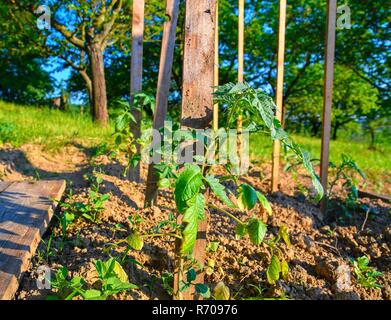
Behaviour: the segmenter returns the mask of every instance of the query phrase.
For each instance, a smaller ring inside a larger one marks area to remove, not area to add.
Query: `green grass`
[[[330,161],[338,164],[341,160],[341,154],[344,153],[351,156],[356,162],[359,167],[364,171],[368,178],[372,179],[377,179],[384,175],[389,177],[391,172],[391,163],[390,159],[391,149],[391,144],[386,144],[378,145],[375,150],[370,150],[367,142],[350,141],[342,139],[330,142]],[[250,144],[250,153],[252,159],[270,160],[272,152],[272,142],[270,138],[264,135],[258,134],[251,135]],[[291,138],[311,153],[312,159],[320,159],[321,141],[319,138],[308,137],[297,135],[292,135]]]
[[[91,146],[96,145],[109,139],[110,135],[113,131],[112,127],[102,128],[93,123],[88,114],[84,115],[74,112],[65,112],[48,108],[41,108],[16,105],[0,101],[0,143],[10,142],[15,148],[26,143],[33,143],[42,144],[46,150],[57,150],[66,145],[74,143],[83,143],[84,146]]]

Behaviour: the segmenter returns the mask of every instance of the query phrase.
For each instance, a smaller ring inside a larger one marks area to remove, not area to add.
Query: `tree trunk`
[[[333,128],[332,140],[337,140],[337,132],[339,128],[339,124],[336,124]]]
[[[95,44],[91,44],[89,51],[89,55],[91,66],[92,95],[94,115],[94,120],[100,124],[106,127],[108,121],[107,102],[107,98],[105,78],[104,65],[103,53],[99,45]]]
[[[86,84],[87,91],[89,100],[90,112],[92,119],[95,119],[94,105],[93,100],[93,95],[92,82],[89,76],[88,75],[86,70],[80,70],[79,72]]]
[[[369,131],[371,139],[370,140],[370,149],[375,149],[375,131],[373,127],[369,126]]]

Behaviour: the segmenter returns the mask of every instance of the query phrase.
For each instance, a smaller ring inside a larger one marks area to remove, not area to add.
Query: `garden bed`
[[[390,253],[391,229],[390,204],[379,200],[361,199],[377,210],[366,219],[365,214],[355,213],[352,220],[344,223],[331,220],[327,224],[319,221],[319,208],[298,194],[291,174],[283,173],[281,192],[274,195],[267,195],[270,184],[270,164],[260,164],[252,167],[249,174],[242,179],[266,195],[273,209],[273,216],[269,217],[260,210],[261,217],[269,226],[269,230],[276,233],[281,225],[286,225],[290,234],[292,246],[281,245],[290,267],[290,272],[287,280],[279,280],[274,288],[266,283],[266,269],[270,257],[263,246],[255,246],[246,238],[235,240],[234,226],[227,216],[211,210],[207,238],[208,242],[219,242],[217,251],[209,250],[206,258],[214,260],[214,269],[205,279],[212,289],[220,280],[227,284],[234,298],[261,298],[260,289],[263,297],[285,297],[295,299],[391,299],[391,257]],[[148,231],[176,211],[171,191],[161,189],[156,207],[148,209],[142,209],[145,186],[128,181],[121,176],[122,165],[110,163],[105,156],[93,159],[94,167],[98,166],[103,170],[99,175],[103,180],[100,193],[111,195],[101,216],[102,223],[98,224],[77,220],[68,230],[67,239],[62,251],[58,251],[62,244],[61,236],[55,236],[51,243],[51,254],[47,255],[46,244],[51,234],[59,235],[59,227],[54,221],[39,248],[40,253],[34,257],[17,293],[16,299],[45,299],[54,292],[47,290],[38,290],[36,286],[37,268],[41,265],[48,265],[53,271],[65,265],[73,276],[82,276],[92,287],[97,278],[93,262],[96,259],[107,260],[110,256],[120,257],[126,246],[111,247],[110,244],[124,239],[128,236],[129,216],[134,218],[138,215],[144,220],[140,225],[141,231]],[[93,166],[88,156],[76,147],[68,147],[60,154],[48,157],[35,146],[29,145],[17,150],[10,148],[1,150],[0,163],[4,179],[31,179],[38,173],[42,177],[63,177],[73,180],[73,199],[86,202],[88,195],[88,185],[82,175],[91,171]],[[142,251],[132,251],[123,266],[131,282],[140,288],[115,295],[114,299],[170,299],[166,284],[174,266],[174,240],[166,238],[152,238],[145,241]],[[370,256],[370,264],[384,275],[378,279],[381,289],[365,289],[357,283],[350,260],[364,255]],[[339,276],[338,267],[342,265],[348,265],[351,273],[351,290],[339,290],[336,284]],[[303,185],[310,185],[310,179],[300,175],[299,179]],[[62,166],[56,167],[55,163],[61,159]]]

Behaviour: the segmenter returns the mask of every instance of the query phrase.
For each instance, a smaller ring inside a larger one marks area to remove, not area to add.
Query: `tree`
[[[6,6],[0,3],[0,28],[2,31],[0,35],[0,98],[7,101],[25,104],[39,104],[46,103],[47,95],[52,89],[52,80],[48,73],[42,69],[42,59],[38,50],[26,45],[31,39],[37,39],[36,32],[28,32],[32,30],[26,30],[24,34],[19,33],[21,26],[20,24],[14,24],[8,23],[11,18]],[[17,20],[23,20],[23,15],[18,13]]]
[[[105,79],[104,54],[107,47],[111,46],[116,42],[124,40],[129,28],[127,23],[129,14],[128,10],[130,0],[95,1],[91,0],[86,1],[76,0],[68,1],[64,5],[63,1],[53,0],[48,2],[51,12],[51,30],[42,33],[41,42],[33,45],[40,44],[47,54],[61,59],[80,74],[84,81],[88,92],[93,118],[102,125],[106,125],[108,120],[106,84]],[[37,14],[35,13],[36,1],[24,1],[6,0],[11,11],[19,10],[25,13],[29,13],[28,20],[31,26],[35,25]]]
[[[366,81],[360,77],[348,67],[336,64],[335,71],[333,95],[332,124],[332,139],[337,139],[338,130],[349,123],[355,121],[359,122],[378,108],[378,90],[372,86]],[[323,65],[317,64],[307,69],[304,75],[297,81],[297,89],[291,95],[287,101],[288,117],[291,122],[301,123],[305,126],[310,126],[313,135],[317,134],[321,125],[321,121],[320,117],[322,108],[323,94]]]

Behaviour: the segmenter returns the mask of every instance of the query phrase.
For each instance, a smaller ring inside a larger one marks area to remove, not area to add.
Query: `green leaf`
[[[85,300],[105,300],[105,298],[99,290],[91,289],[90,290],[86,290],[82,295]]]
[[[249,210],[253,209],[257,201],[257,195],[255,190],[250,186],[246,184],[241,184],[238,190],[238,205],[241,210]]]
[[[187,275],[187,282],[189,283],[193,282],[196,278],[196,271],[192,268],[188,270]]]
[[[265,209],[269,216],[272,216],[272,209],[270,204],[265,196],[261,193],[257,191],[256,190],[256,194],[259,201],[262,207]]]
[[[253,244],[258,245],[262,242],[266,234],[267,230],[267,225],[260,220],[259,220],[255,218],[250,218],[246,228],[249,235],[250,239]]]
[[[276,255],[273,255],[271,261],[271,262],[267,269],[267,279],[270,284],[275,284],[275,283],[279,278],[279,277],[281,270],[281,265],[280,261]]]
[[[209,252],[216,252],[219,246],[219,242],[217,241],[213,241],[209,242],[206,250]]]
[[[279,236],[283,239],[286,244],[286,245],[291,246],[291,244],[288,231],[287,227],[285,225],[281,225],[283,226],[280,226],[279,233],[278,231]]]
[[[185,229],[182,231],[183,237],[181,251],[182,254],[192,254],[197,235],[198,227],[198,221],[204,219],[205,197],[201,194],[196,194],[193,198],[188,201],[187,202],[188,207],[185,212],[183,218],[183,222],[186,223]]]
[[[281,264],[281,274],[283,279],[286,280],[289,274],[289,267],[287,261],[284,259],[282,259]]]
[[[247,228],[246,224],[238,224],[235,229],[235,232],[236,236],[240,238],[246,235],[247,233]]]
[[[198,228],[198,221],[192,221],[194,222],[187,223],[182,233],[183,237],[182,241],[181,252],[182,255],[191,254],[193,253],[193,251],[196,240]]]
[[[217,178],[211,175],[206,175],[205,179],[209,185],[215,195],[225,204],[229,207],[232,208],[236,208],[236,207],[228,197],[225,191],[225,187],[221,184]]]
[[[128,276],[121,265],[118,261],[115,261],[115,262],[114,266],[113,271],[116,275],[122,282],[127,283],[129,282]]]
[[[223,283],[225,282],[220,281],[216,286],[214,290],[214,296],[215,300],[229,300],[230,298],[230,291],[228,287]]]
[[[160,180],[159,179],[158,186],[160,188],[164,188],[162,189],[169,188],[170,188],[171,184],[169,179],[165,178],[164,178]]]
[[[197,293],[201,294],[201,296],[205,298],[209,298],[210,296],[210,290],[208,286],[204,284],[195,284],[195,289]]]
[[[187,204],[186,206],[186,201],[192,198],[199,190],[202,184],[202,175],[198,166],[194,165],[189,165],[179,176],[176,183],[175,188],[174,195],[175,193],[175,199],[178,211],[182,213],[186,210]]]
[[[129,246],[134,249],[139,251],[140,250],[143,248],[143,244],[144,244],[142,236],[140,235],[138,231],[133,231],[126,239],[126,240]]]
[[[204,213],[205,209],[205,199],[203,195],[204,194],[196,194],[194,197],[187,201],[188,208],[186,210],[184,214],[183,221],[186,222],[192,222],[195,220],[203,220],[205,217]]]

